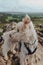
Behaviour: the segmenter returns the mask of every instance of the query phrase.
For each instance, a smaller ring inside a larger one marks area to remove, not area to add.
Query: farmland
[[[22,20],[22,18],[27,14],[24,13],[11,13],[13,14],[9,13],[7,13],[3,12],[5,13],[0,13],[0,28],[4,28],[2,27],[7,23],[14,22],[12,21],[17,22],[18,22]],[[31,18],[31,20],[32,20],[34,24],[43,24],[43,18],[42,14],[37,14],[33,13],[35,14],[29,14],[28,12],[28,14]]]

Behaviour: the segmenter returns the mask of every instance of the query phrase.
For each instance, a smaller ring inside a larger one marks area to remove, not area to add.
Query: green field
[[[25,15],[24,13],[12,13],[14,14],[10,13],[1,13],[0,11],[0,29],[3,29],[4,25],[7,25],[5,24],[15,21],[13,22],[17,22],[22,21],[22,17],[23,19]],[[43,14],[42,13],[38,14],[40,13],[36,14],[36,13],[29,14],[28,12],[28,14],[31,18],[31,19],[35,25],[42,24],[43,24]]]
[[[41,21],[33,21],[33,23],[37,25],[42,24],[43,24],[43,22]]]

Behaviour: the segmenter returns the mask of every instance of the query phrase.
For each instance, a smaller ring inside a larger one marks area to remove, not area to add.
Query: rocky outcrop
[[[31,55],[27,55],[25,59],[25,65],[43,65],[43,26],[38,26],[40,25],[36,26],[36,29],[38,36],[39,43],[37,49],[35,53]],[[8,61],[6,61],[4,60],[2,54],[1,56],[2,53],[1,52],[2,50],[0,45],[0,65],[19,65],[19,62],[18,53],[15,55],[11,54],[13,53],[9,53],[10,55],[10,57]],[[0,44],[1,44],[1,43],[0,42]]]

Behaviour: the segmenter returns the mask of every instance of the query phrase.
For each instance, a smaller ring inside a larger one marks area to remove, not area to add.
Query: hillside
[[[43,25],[39,26],[41,25],[37,25],[36,27],[37,35],[38,33],[38,38],[39,42],[37,50],[33,55],[30,55],[26,56],[25,63],[25,65],[43,65]],[[10,59],[9,61],[8,59],[8,64],[7,65],[19,65],[19,58],[17,56],[19,55],[15,54],[17,55],[15,56],[11,54]],[[0,48],[0,65],[6,65],[6,61],[4,60],[1,54],[1,45]],[[14,60],[14,58],[15,58],[15,59]]]

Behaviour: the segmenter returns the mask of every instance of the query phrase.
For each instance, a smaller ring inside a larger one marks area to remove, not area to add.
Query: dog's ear
[[[23,20],[25,25],[26,24],[30,23],[31,20],[29,16],[27,14]]]

